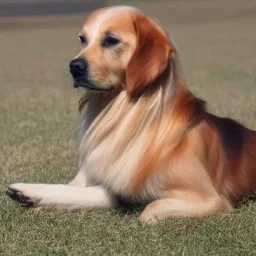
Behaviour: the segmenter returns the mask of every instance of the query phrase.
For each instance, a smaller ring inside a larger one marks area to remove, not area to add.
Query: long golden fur
[[[82,50],[76,58],[88,63],[87,82],[79,84],[82,78],[72,73],[77,86],[95,86],[97,91],[90,88],[80,102],[80,112],[86,105],[85,116],[81,122],[80,170],[74,180],[64,188],[52,187],[52,198],[33,194],[31,184],[14,184],[9,186],[9,193],[13,199],[21,202],[20,198],[29,197],[36,206],[71,209],[101,206],[106,208],[115,206],[115,196],[119,195],[142,202],[149,202],[141,216],[142,221],[153,222],[171,217],[201,217],[210,215],[231,213],[236,201],[247,195],[255,195],[256,183],[256,133],[227,118],[220,118],[208,113],[205,109],[205,102],[197,98],[188,90],[180,67],[178,50],[165,31],[157,21],[145,15],[135,8],[121,7],[103,8],[92,13],[87,19],[79,36],[82,42]],[[38,185],[42,191],[54,185]],[[69,192],[65,202],[60,195]],[[74,189],[76,196],[72,197],[70,188]],[[93,201],[88,200],[89,196],[93,197]]]

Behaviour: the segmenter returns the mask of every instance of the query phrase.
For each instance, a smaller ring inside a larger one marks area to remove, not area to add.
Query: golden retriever
[[[50,185],[46,184],[29,184],[19,183],[10,185],[7,190],[11,198],[26,206],[70,210],[95,207],[116,207],[118,195],[148,204],[140,216],[141,220],[152,223],[171,217],[201,217],[217,214],[231,213],[237,200],[247,195],[255,195],[256,183],[256,133],[227,118],[220,118],[208,113],[205,109],[205,102],[195,97],[186,87],[186,83],[180,68],[177,48],[159,22],[132,7],[120,6],[100,9],[92,13],[87,19],[79,35],[81,43],[81,51],[75,59],[70,62],[70,71],[73,77],[75,87],[85,87],[87,94],[80,100],[80,110],[87,106],[81,126],[80,161],[80,170],[71,183]]]

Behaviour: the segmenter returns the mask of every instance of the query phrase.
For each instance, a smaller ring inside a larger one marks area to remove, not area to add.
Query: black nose
[[[82,59],[75,59],[71,61],[69,65],[70,71],[72,74],[81,75],[87,72],[88,65],[86,61]]]

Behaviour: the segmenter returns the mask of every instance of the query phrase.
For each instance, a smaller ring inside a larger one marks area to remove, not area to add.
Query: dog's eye
[[[112,47],[118,45],[121,41],[117,38],[112,36],[108,36],[103,40],[102,45],[105,49],[106,48]]]
[[[86,45],[87,43],[87,39],[83,36],[78,36],[79,40],[81,44]]]

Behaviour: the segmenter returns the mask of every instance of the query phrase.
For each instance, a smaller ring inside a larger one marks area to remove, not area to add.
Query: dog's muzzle
[[[74,81],[74,87],[76,88],[80,86],[84,87],[83,86],[83,85],[87,79],[88,75],[88,64],[85,60],[78,58],[80,59],[75,59],[71,61],[69,65],[70,71],[71,75],[72,74]]]
[[[79,58],[71,61],[69,65],[70,71],[70,72],[72,75],[74,80],[73,84],[75,88],[82,87],[90,90],[101,91],[109,91],[113,89],[112,87],[108,89],[101,88],[93,83],[88,79],[88,72],[89,66],[87,62],[83,59]]]

